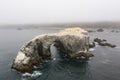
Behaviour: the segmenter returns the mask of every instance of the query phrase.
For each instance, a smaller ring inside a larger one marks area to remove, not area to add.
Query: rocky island
[[[93,57],[94,55],[90,53],[89,52],[89,48],[93,45],[91,44],[90,43],[89,36],[87,31],[83,29],[79,28],[66,28],[66,29],[59,31],[61,32],[50,34],[45,34],[39,35],[34,38],[28,42],[23,45],[17,55],[15,59],[13,60],[12,69],[14,69],[21,72],[30,72],[32,69],[34,65],[38,65],[39,64],[43,62],[41,61],[48,60],[52,60],[51,57],[50,49],[50,45],[52,45],[52,44],[56,47],[59,52],[58,55],[59,53],[61,57],[71,59],[75,59],[83,57],[89,59],[89,57]]]

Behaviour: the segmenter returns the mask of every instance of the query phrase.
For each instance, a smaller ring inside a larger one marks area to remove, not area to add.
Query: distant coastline
[[[20,30],[25,29],[54,29],[52,28],[57,29],[59,29],[71,27],[75,27],[88,28],[107,28],[107,29],[111,28],[120,29],[120,22],[80,22],[76,23],[53,23],[49,24],[51,23],[41,24],[18,24],[4,25],[0,25],[0,29],[16,29]]]

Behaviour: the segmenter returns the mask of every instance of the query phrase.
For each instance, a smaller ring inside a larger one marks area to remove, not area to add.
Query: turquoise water
[[[103,32],[98,32],[90,33],[91,39],[91,40],[96,37],[102,38],[103,39],[107,39],[109,43],[116,44],[117,46],[116,48],[102,47],[97,45],[92,51],[92,52],[95,56],[87,62],[83,61],[82,63],[80,60],[76,61],[64,59],[61,59],[58,55],[54,56],[54,60],[50,61],[46,61],[40,65],[36,67],[34,67],[34,73],[32,74],[25,73],[23,74],[13,70],[11,70],[10,66],[11,68],[12,61],[15,57],[20,48],[23,44],[31,39],[36,36],[40,34],[47,33],[51,33],[59,31],[55,29],[46,30],[48,29],[36,29],[30,30],[32,29],[27,30],[23,30],[7,29],[1,29],[0,32],[0,80],[120,80],[120,41],[120,33],[113,32],[113,34],[110,29]]]

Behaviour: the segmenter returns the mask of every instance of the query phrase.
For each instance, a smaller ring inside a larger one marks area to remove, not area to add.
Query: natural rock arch
[[[43,34],[38,36],[34,38],[24,45],[23,45],[18,53],[18,54],[14,60],[12,66],[12,68],[22,72],[26,72],[26,71],[28,72],[32,70],[33,66],[39,64],[43,60],[47,59],[51,59],[50,46],[52,44],[54,44],[58,50],[60,54],[62,57],[66,57],[71,59],[83,56],[87,58],[91,57],[94,55],[87,53],[89,50],[89,37],[88,32],[80,28],[68,28],[63,30],[58,33],[50,34]]]

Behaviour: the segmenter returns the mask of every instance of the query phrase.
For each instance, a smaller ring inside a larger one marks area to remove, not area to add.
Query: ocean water
[[[95,32],[89,33],[89,34],[92,40],[97,37],[102,39],[106,39],[109,42],[113,44],[116,44],[117,46],[116,48],[104,47],[98,45],[97,44],[95,48],[89,50],[96,56],[87,61],[76,60],[72,60],[62,59],[56,54],[56,50],[53,50],[54,55],[53,56],[54,59],[51,61],[46,61],[40,65],[38,66],[34,66],[34,71],[32,74],[28,73],[20,73],[11,69],[11,65],[13,60],[17,54],[17,53],[22,45],[26,42],[38,35],[45,33],[53,33],[59,31],[56,29],[29,29],[24,30],[8,29],[0,29],[0,80],[120,80],[120,39],[120,32],[111,32],[112,29],[105,30],[104,32]]]

